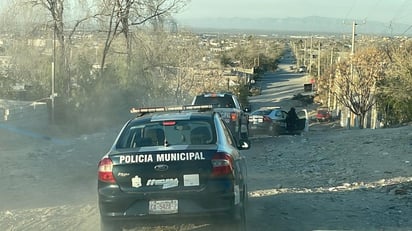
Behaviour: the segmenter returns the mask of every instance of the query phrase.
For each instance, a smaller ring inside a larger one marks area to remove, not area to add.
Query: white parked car
[[[282,134],[292,134],[291,131],[288,131],[286,121],[287,116],[288,112],[279,107],[264,107],[252,112],[249,116],[249,134],[253,136],[253,135],[258,134],[266,134],[274,136]],[[293,134],[299,133],[305,129],[307,120],[307,114],[305,110],[297,112],[299,118],[297,130],[292,131]]]

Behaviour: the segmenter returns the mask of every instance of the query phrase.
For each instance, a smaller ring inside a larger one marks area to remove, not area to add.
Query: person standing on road
[[[287,130],[290,131],[291,131],[295,130],[297,126],[297,122],[299,118],[298,117],[296,111],[294,107],[291,107],[287,114],[286,121]]]

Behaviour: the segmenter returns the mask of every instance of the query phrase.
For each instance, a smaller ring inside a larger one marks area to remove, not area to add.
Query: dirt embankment
[[[252,148],[244,152],[248,165],[249,205],[247,214],[248,220],[248,230],[279,231],[334,230],[396,231],[412,231],[412,125],[388,129],[344,129],[339,127],[337,123],[312,123],[308,131],[299,136],[284,135],[277,137],[264,136],[252,138]],[[1,176],[0,181],[0,230],[13,231],[38,230],[46,231],[65,230],[81,230],[90,231],[99,230],[99,217],[97,205],[96,178],[97,164],[100,158],[109,148],[118,132],[118,128],[95,134],[72,137],[31,137],[0,129]],[[286,78],[277,85],[268,82],[264,91],[285,94],[294,91]],[[196,227],[188,225],[174,227],[148,228],[143,230],[219,230],[219,227]],[[254,103],[262,105],[280,103],[279,98],[275,102],[272,95],[264,95],[255,99]],[[283,100],[288,106],[292,105],[296,106],[296,102]]]

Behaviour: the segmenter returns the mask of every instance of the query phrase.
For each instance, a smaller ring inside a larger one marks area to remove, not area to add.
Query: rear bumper
[[[159,223],[166,224],[169,220],[176,224],[177,220],[183,223],[189,221],[192,223],[196,220],[202,221],[210,219],[220,218],[226,216],[232,216],[232,212],[237,207],[234,204],[234,194],[233,190],[216,192],[204,191],[178,192],[138,193],[125,193],[115,187],[99,189],[98,199],[100,214],[103,219],[108,220],[135,221],[147,223]],[[149,214],[149,200],[178,200],[178,212],[171,214]]]
[[[268,126],[266,127],[256,126],[251,127],[249,128],[249,132],[268,132],[272,130],[272,128]]]
[[[182,214],[155,215],[135,216],[114,216],[102,214],[100,215],[101,219],[107,222],[119,222],[125,226],[139,224],[139,225],[156,226],[170,225],[185,224],[201,224],[222,223],[234,220],[236,216],[235,214],[236,208],[233,208],[229,210],[216,210],[212,212],[206,213]]]

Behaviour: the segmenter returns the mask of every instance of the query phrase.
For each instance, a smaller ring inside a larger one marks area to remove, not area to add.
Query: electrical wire
[[[392,22],[396,21],[396,20],[401,18],[401,15],[402,11],[406,9],[406,5],[408,2],[409,1],[405,0],[403,2],[398,9],[398,11],[397,9],[394,13],[394,15],[391,21]]]
[[[377,12],[378,7],[379,5],[382,1],[383,0],[379,0],[373,5],[375,6],[371,7],[369,11],[369,14],[366,15],[364,19],[366,21],[371,15],[370,13],[375,12]]]
[[[400,35],[403,36],[408,32],[406,31],[409,31],[412,27],[412,25],[411,25]]]
[[[349,15],[350,14],[351,14],[357,3],[357,0],[354,0],[351,5],[351,6],[346,14],[344,18],[344,20],[347,20]]]
[[[394,15],[391,21],[390,22],[389,29],[391,30],[391,34],[392,34],[393,27],[392,29],[393,23],[400,19],[402,18],[402,14],[407,7],[407,3],[410,3],[406,0],[404,0],[397,10],[394,13]],[[412,25],[411,25],[400,35],[402,36],[406,34],[412,27]]]

